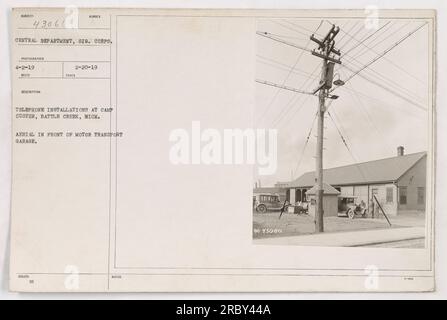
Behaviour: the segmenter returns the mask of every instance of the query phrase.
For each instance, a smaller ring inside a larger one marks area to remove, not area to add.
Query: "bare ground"
[[[262,238],[313,234],[315,229],[313,217],[306,215],[289,214],[285,212],[279,220],[279,212],[275,212],[271,213],[253,213],[253,238]],[[324,222],[325,228],[325,232],[338,232],[364,230],[406,227],[405,223],[402,225],[397,221],[392,221],[393,225],[390,227],[385,219],[358,218],[352,219],[341,217],[325,217]]]

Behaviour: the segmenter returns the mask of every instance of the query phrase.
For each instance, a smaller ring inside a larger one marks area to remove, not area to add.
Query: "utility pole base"
[[[315,224],[315,231],[316,233],[320,233],[324,232],[324,228],[323,217],[324,213],[323,206],[323,198],[324,190],[317,190],[316,194],[317,198],[317,206]]]

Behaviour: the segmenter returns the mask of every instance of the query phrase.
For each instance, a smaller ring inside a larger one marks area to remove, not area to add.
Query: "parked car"
[[[308,213],[309,203],[304,201],[299,201],[301,202],[296,203],[295,207],[298,208],[295,211],[296,213],[301,214],[306,214]]]
[[[367,216],[367,212],[366,205],[361,201],[359,202],[357,196],[339,196],[338,199],[338,216],[341,217],[347,217],[353,220],[356,216],[360,216],[364,218]]]
[[[256,211],[261,213],[265,213],[269,211],[276,211],[281,210],[284,204],[280,200],[278,195],[274,194],[258,194],[253,196],[253,205]]]

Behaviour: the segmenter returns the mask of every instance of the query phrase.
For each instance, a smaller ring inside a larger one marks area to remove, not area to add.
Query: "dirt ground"
[[[254,212],[253,215],[253,238],[279,237],[310,234],[314,233],[315,228],[314,223],[314,218],[308,215],[301,215],[285,213],[279,220],[279,212],[271,212],[262,214]],[[358,218],[352,219],[341,217],[325,217],[324,222],[325,228],[325,232],[338,232],[364,230],[409,227],[424,223],[424,219],[419,215],[404,218],[395,217],[390,219],[393,226],[390,226],[385,219]]]

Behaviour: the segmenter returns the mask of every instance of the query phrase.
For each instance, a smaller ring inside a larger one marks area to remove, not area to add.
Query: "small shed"
[[[338,216],[338,195],[341,193],[336,189],[327,183],[323,183],[323,211],[324,216]],[[315,217],[316,207],[316,194],[317,186],[315,185],[305,193],[310,202],[308,211],[309,215]]]

